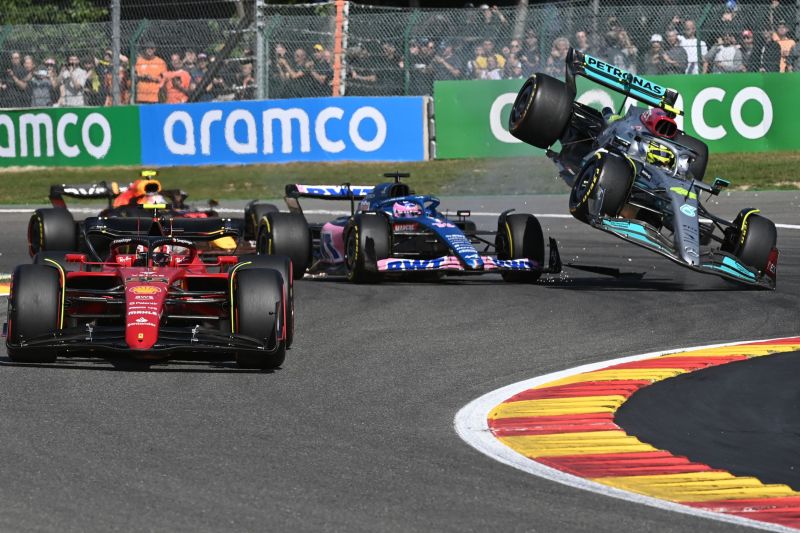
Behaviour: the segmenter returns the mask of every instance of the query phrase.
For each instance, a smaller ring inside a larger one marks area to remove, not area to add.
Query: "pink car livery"
[[[408,174],[396,172],[383,175],[392,180],[373,186],[287,184],[285,198],[289,211],[269,214],[258,229],[257,251],[261,254],[279,254],[291,257],[296,272],[303,272],[313,277],[342,276],[353,282],[372,283],[388,278],[434,272],[442,275],[500,273],[505,281],[533,282],[543,274],[561,272],[561,263],[555,239],[550,238],[546,244],[540,223],[534,215],[505,211],[499,216],[495,230],[478,230],[468,211],[457,211],[455,217],[449,217],[438,210],[440,200],[434,196],[414,194],[403,180]],[[323,223],[309,223],[300,205],[300,198],[347,201],[350,205],[349,213]],[[549,243],[549,257],[545,265],[545,250]]]

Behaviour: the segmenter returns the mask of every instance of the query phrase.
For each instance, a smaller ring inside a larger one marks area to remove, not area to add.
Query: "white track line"
[[[345,216],[350,214],[350,210],[332,210],[308,209],[302,212],[313,215]],[[33,212],[35,208],[0,208],[0,214],[24,214]],[[533,213],[536,217],[541,218],[564,219],[573,219],[572,215],[568,214],[542,213]],[[496,212],[476,212],[472,211],[470,216],[483,217],[498,217],[502,213]],[[70,211],[76,213],[97,214],[99,210],[88,208],[70,208]],[[243,213],[243,209],[223,208],[217,208],[216,211],[223,214],[234,214]],[[777,228],[787,229],[800,230],[800,225],[775,223]],[[710,222],[710,219],[701,219],[701,222]]]
[[[515,394],[542,384],[578,374],[601,369],[612,365],[685,351],[736,345],[762,341],[742,341],[736,342],[667,350],[625,357],[581,366],[541,376],[509,385],[488,393],[469,403],[458,412],[454,420],[454,427],[459,436],[471,446],[482,453],[500,462],[531,474],[566,485],[612,497],[680,513],[771,531],[798,533],[795,529],[725,514],[702,510],[656,498],[628,492],[579,477],[546,466],[522,455],[501,443],[490,431],[487,423],[489,412],[496,406]]]

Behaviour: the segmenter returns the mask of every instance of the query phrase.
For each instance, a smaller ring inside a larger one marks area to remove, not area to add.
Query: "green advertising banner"
[[[679,91],[678,109],[684,109],[685,115],[678,118],[679,127],[704,140],[712,152],[750,152],[800,149],[800,138],[796,126],[800,121],[800,110],[794,101],[800,92],[800,73],[743,73],[736,74],[653,76],[648,79]],[[436,129],[436,157],[442,159],[496,157],[511,157],[540,155],[544,152],[523,143],[508,134],[507,123],[511,107],[523,80],[508,80],[492,81],[477,80],[473,81],[441,81],[435,83],[434,94]],[[578,100],[598,108],[609,106],[616,108],[622,103],[622,96],[582,78],[578,78]],[[629,100],[629,105],[637,104]]]
[[[59,108],[7,110],[0,111],[0,166],[92,166],[139,165],[141,160],[139,110],[134,106],[110,108]]]

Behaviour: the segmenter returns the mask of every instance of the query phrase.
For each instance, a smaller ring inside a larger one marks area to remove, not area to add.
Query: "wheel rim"
[[[265,254],[269,254],[269,239],[268,235],[266,231],[263,231],[258,234],[257,249],[258,253]]]
[[[345,249],[345,261],[347,269],[351,272],[354,271],[357,257],[357,244],[355,238],[355,232],[352,231],[348,233]]]
[[[510,119],[511,127],[514,128],[518,124],[525,112],[529,100],[533,92],[535,84],[527,80],[522,89],[518,95],[512,107]]]
[[[578,205],[586,200],[586,195],[590,193],[592,178],[597,168],[598,163],[595,161],[589,164],[579,176],[573,189],[573,203]]]
[[[28,239],[30,254],[31,256],[35,255],[38,251],[38,230],[34,229],[36,225],[31,221],[28,227]]]

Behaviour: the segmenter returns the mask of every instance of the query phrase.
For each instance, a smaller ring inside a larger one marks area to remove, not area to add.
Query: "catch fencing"
[[[486,5],[453,9],[402,9],[371,6],[348,2],[301,5],[270,5],[262,0],[225,2],[198,0],[170,10],[150,3],[123,2],[120,27],[121,71],[111,69],[112,29],[110,9],[92,15],[94,22],[48,22],[46,14],[29,24],[8,24],[0,28],[0,108],[80,104],[81,98],[65,99],[67,55],[76,54],[87,73],[82,98],[83,105],[110,105],[111,79],[119,75],[123,103],[136,102],[144,91],[134,63],[151,44],[157,56],[191,73],[191,101],[210,101],[340,95],[379,96],[432,94],[434,80],[523,78],[536,71],[563,75],[563,56],[570,45],[644,75],[715,72],[787,71],[800,66],[800,47],[791,47],[792,36],[797,34],[800,0],[776,2],[650,3],[619,0],[576,0],[498,8]],[[783,53],[775,57],[775,37]],[[33,87],[39,87],[38,100],[34,99]]]

